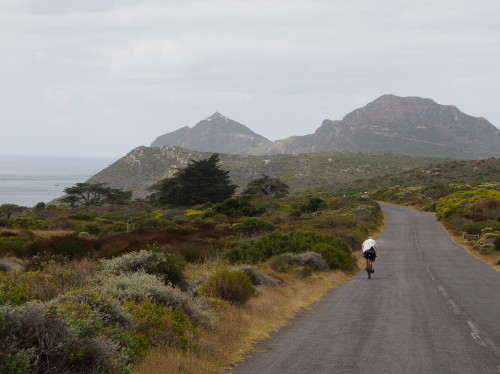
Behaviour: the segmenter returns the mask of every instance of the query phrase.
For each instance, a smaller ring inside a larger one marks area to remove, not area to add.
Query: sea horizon
[[[0,204],[13,204],[21,206],[32,207],[41,202],[48,203],[64,195],[64,189],[78,183],[82,183],[116,160],[109,157],[78,157],[56,156],[30,156],[0,155]]]

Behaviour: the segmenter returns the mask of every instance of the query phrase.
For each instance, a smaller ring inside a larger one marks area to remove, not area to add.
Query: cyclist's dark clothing
[[[371,261],[375,261],[375,259],[377,256],[375,250],[372,248],[370,248],[363,253],[363,257],[365,258],[369,258]]]

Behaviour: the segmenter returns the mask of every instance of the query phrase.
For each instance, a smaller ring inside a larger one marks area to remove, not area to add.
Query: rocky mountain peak
[[[269,140],[254,132],[244,125],[224,116],[217,111],[209,117],[199,122],[192,127],[184,127],[176,131],[162,135],[155,140],[151,146],[156,147],[167,145],[184,147],[195,151],[225,153],[229,154],[248,153],[251,149],[267,145],[272,144]]]

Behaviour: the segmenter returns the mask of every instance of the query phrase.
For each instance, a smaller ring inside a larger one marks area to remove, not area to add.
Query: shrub
[[[227,268],[222,267],[211,276],[202,287],[202,292],[208,296],[221,298],[235,304],[243,304],[247,302],[250,297],[254,295],[256,291],[247,274],[241,271],[233,271]]]
[[[165,285],[164,281],[160,276],[149,274],[143,271],[138,271],[131,273],[125,273],[118,275],[98,274],[95,279],[95,283],[99,290],[105,294],[113,297],[123,302],[128,301],[132,301],[139,303],[149,300],[168,307],[175,308],[181,305],[186,314],[196,323],[210,328],[215,326],[215,317],[205,304],[200,300],[191,297],[177,288]]]
[[[25,265],[23,261],[21,259],[14,257],[7,257],[3,258],[0,258],[0,272],[6,272],[19,271],[24,270]]]
[[[355,259],[352,257],[350,248],[345,242],[333,235],[320,234],[306,231],[297,231],[287,234],[276,232],[265,235],[250,244],[243,245],[239,248],[232,249],[226,253],[225,258],[229,260],[234,260],[255,262],[264,261],[275,255],[288,252],[295,253],[301,253],[311,251],[318,251],[325,259],[331,269],[352,270],[355,268]],[[327,244],[329,247],[319,246],[314,249],[317,244]]]
[[[185,276],[184,272],[187,265],[183,258],[178,255],[158,252],[158,248],[154,247],[149,247],[154,250],[142,250],[125,254],[115,258],[101,261],[103,271],[118,274],[122,272],[131,272],[143,269],[147,273],[161,275],[167,283],[171,283],[175,285],[182,285],[185,280]]]
[[[95,264],[88,261],[81,261],[78,263],[73,262],[69,264],[66,260],[63,264],[58,263],[52,259],[48,260],[44,260],[34,263],[30,261],[29,266],[30,270],[24,273],[19,276],[20,280],[27,286],[30,297],[33,299],[44,301],[50,300],[76,287],[83,287],[87,285]]]
[[[487,228],[491,228],[494,230],[499,230],[500,232],[500,221],[495,221],[490,220],[486,221],[483,221],[467,224],[464,225],[462,229],[466,233],[475,235],[480,234],[483,229]]]
[[[28,229],[32,230],[41,229],[45,229],[49,228],[47,222],[41,219],[37,219],[33,217],[15,217],[17,218],[10,219],[8,226],[17,229]]]
[[[31,242],[31,238],[24,236],[2,236],[0,239],[0,255],[10,254],[16,256],[22,256],[26,254],[27,249]]]
[[[218,214],[222,214],[232,218],[237,218],[245,216],[250,217],[262,214],[265,212],[265,208],[259,208],[250,203],[250,196],[240,196],[238,197],[232,197],[223,201],[223,202],[217,204],[212,208],[212,212]],[[209,212],[205,215],[209,216],[212,214]]]
[[[310,213],[315,212],[322,209],[326,209],[327,206],[325,201],[323,199],[316,197],[311,197],[308,202],[308,203],[300,207],[300,211],[303,212]]]
[[[73,235],[68,235],[66,236],[56,236],[43,239],[39,239],[34,242],[28,247],[27,252],[30,255],[34,255],[44,253],[48,254],[65,256],[70,259],[79,258],[86,256],[94,256],[99,243],[94,241]]]
[[[15,279],[8,276],[0,274],[0,305],[6,305],[4,304],[13,305],[19,305],[24,303],[30,300],[27,287],[23,284],[19,284]]]
[[[241,223],[236,224],[233,228],[236,232],[243,233],[252,233],[270,231],[275,231],[278,227],[271,223],[258,218],[248,217],[244,217]]]
[[[183,349],[194,349],[198,348],[198,344],[199,332],[192,324],[188,317],[184,312],[181,305],[174,309],[147,300],[138,304],[131,302],[126,302],[125,305],[129,310],[135,321],[137,331],[146,337],[151,345],[169,345]]]
[[[133,320],[128,310],[119,303],[116,299],[100,293],[95,289],[87,289],[83,289],[75,290],[54,299],[52,303],[56,304],[63,312],[65,316],[73,320],[82,319],[98,322],[108,325],[119,325],[125,328],[130,329],[133,325]]]
[[[275,286],[280,285],[281,281],[265,274],[260,271],[256,268],[252,266],[243,265],[235,269],[238,271],[244,272],[248,277],[252,283],[257,286]]]
[[[87,214],[81,213],[78,213],[74,214],[68,215],[68,218],[75,220],[82,221],[91,221],[95,218],[94,217]]]
[[[306,252],[304,253],[295,254],[291,253],[286,253],[279,255],[271,257],[268,262],[271,268],[276,271],[281,272],[286,271],[292,267],[301,267],[308,266],[313,270],[322,271],[326,271],[330,269],[324,258],[319,253],[313,252]]]
[[[94,223],[88,223],[86,224],[81,226],[78,232],[86,232],[92,235],[99,235],[101,232],[101,228],[100,230],[99,226]]]
[[[6,370],[13,367],[20,372],[29,368],[29,373],[130,373],[129,366],[129,358],[116,342],[106,337],[99,336],[91,338],[81,335],[76,327],[69,324],[67,320],[63,317],[56,306],[43,303],[29,302],[19,307],[0,306],[0,333],[2,337],[0,341],[1,369]]]

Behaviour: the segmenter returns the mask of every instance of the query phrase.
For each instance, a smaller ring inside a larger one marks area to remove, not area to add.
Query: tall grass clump
[[[256,291],[250,279],[246,273],[242,271],[237,271],[231,270],[225,267],[222,267],[213,274],[202,286],[202,291],[206,296],[217,297],[238,305],[245,304],[251,296],[255,295]]]

